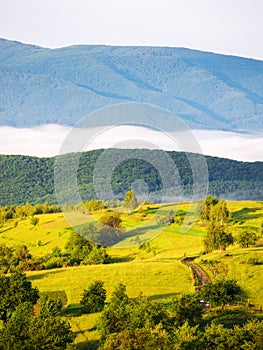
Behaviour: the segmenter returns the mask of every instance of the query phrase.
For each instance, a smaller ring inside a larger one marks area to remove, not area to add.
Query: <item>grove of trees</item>
[[[73,343],[75,336],[70,327],[69,323],[61,319],[58,315],[61,309],[61,303],[51,299],[47,296],[43,296],[40,300],[40,313],[37,315],[34,308],[39,297],[39,291],[35,288],[33,288],[31,283],[24,274],[18,272],[8,276],[0,275],[0,315],[3,325],[0,331],[0,350],[29,350],[46,349],[63,350],[68,348]]]

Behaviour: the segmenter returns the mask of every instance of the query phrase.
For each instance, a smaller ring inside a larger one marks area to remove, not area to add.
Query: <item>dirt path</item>
[[[190,257],[192,258],[187,258],[181,259],[181,262],[187,266],[188,266],[190,270],[193,275],[195,282],[195,286],[198,287],[199,287],[210,281],[209,277],[206,273],[198,264],[194,263],[195,257]]]

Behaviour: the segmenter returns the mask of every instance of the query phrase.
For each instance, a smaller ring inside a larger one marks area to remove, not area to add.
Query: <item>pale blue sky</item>
[[[142,45],[177,46],[186,47],[216,52],[256,58],[263,60],[263,0],[128,0],[0,0],[0,37],[6,38],[47,47],[58,47],[76,44]]]

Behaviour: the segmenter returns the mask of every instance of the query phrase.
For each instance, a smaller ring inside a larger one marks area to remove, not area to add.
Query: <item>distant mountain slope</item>
[[[236,130],[263,130],[263,61],[228,56],[180,48],[144,47],[78,46],[74,46],[58,49],[48,49],[0,39],[0,125],[8,125],[20,127],[29,127],[49,123],[57,123],[65,125],[73,125],[81,117],[101,107],[126,101],[134,101],[155,104],[170,110],[186,121],[193,128]]]
[[[33,204],[46,202],[47,201],[52,204],[56,202],[54,191],[54,166],[56,158],[40,158],[25,156],[18,156],[0,155],[0,205],[18,205],[27,201]],[[248,163],[206,156],[209,174],[209,193],[215,195],[229,199],[240,199],[263,200],[263,162]],[[147,184],[152,197],[162,188],[162,182],[155,168],[148,163],[141,160],[137,153],[141,150],[116,150],[117,154],[115,159],[124,152],[128,160],[116,167],[112,175],[112,188],[114,192],[119,198],[123,198],[126,191],[130,189],[133,182],[137,179],[143,179]],[[84,200],[90,199],[96,197],[93,186],[93,170],[97,160],[102,154],[103,150],[96,150],[82,153],[80,160],[78,171],[78,183],[79,191]],[[167,152],[174,161],[179,172],[181,181],[186,198],[190,198],[191,186],[193,181],[192,172],[187,158],[185,154],[180,152]],[[149,159],[155,160],[155,157],[159,160],[159,152],[148,150],[144,150],[144,152],[149,152]],[[72,154],[62,155],[66,167],[70,167]],[[105,174],[101,174],[103,182]]]

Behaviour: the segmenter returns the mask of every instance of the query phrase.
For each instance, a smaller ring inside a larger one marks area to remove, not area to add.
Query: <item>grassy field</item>
[[[175,295],[194,290],[192,275],[187,267],[180,263],[179,258],[187,256],[200,256],[197,260],[204,269],[210,276],[212,280],[221,277],[236,278],[245,293],[245,298],[257,307],[262,306],[263,294],[263,265],[254,265],[248,264],[248,259],[255,256],[263,260],[262,247],[241,249],[236,245],[232,246],[222,253],[216,252],[201,256],[203,249],[203,239],[206,231],[204,227],[197,222],[186,233],[182,233],[179,224],[165,225],[161,227],[156,224],[159,215],[166,215],[171,209],[183,211],[187,210],[188,204],[167,205],[160,208],[155,205],[144,207],[140,213],[122,215],[122,226],[127,233],[132,235],[129,241],[107,249],[113,263],[101,265],[72,267],[26,273],[34,285],[42,291],[65,291],[68,299],[67,307],[63,315],[68,319],[77,335],[76,341],[82,349],[94,349],[99,336],[95,328],[99,314],[81,315],[79,302],[83,291],[90,283],[98,279],[104,281],[107,292],[107,301],[118,283],[124,283],[127,287],[128,294],[131,298],[138,296],[140,292],[149,297],[165,302]],[[0,230],[0,242],[12,246],[23,244],[27,245],[33,256],[40,256],[51,252],[53,247],[58,246],[63,250],[72,230],[61,213],[39,215],[39,223],[34,227],[30,222],[30,218],[22,220],[9,220]],[[231,214],[231,219],[229,227],[234,236],[241,230],[248,228],[259,232],[263,221],[263,202],[242,201],[244,202],[226,202]],[[138,244],[134,245],[135,237],[139,237],[137,243],[142,239],[149,239],[147,249],[140,249]],[[78,213],[78,223],[87,222],[87,216]],[[97,219],[105,213],[101,211],[88,219],[88,222]]]
[[[55,213],[53,214],[47,214],[37,215],[39,222],[35,226],[30,223],[31,218],[26,218],[22,220],[12,219],[14,220],[8,220],[5,225],[0,228],[0,244],[5,242],[8,246],[25,245],[28,247],[33,256],[41,256],[50,253],[55,246],[63,249],[71,233],[71,229],[68,223],[65,219],[62,213]],[[80,221],[86,222],[86,218],[84,214],[76,213]]]
[[[241,287],[244,292],[244,300],[248,301],[258,309],[263,306],[263,265],[254,265],[249,263],[249,259],[257,257],[256,258],[263,261],[263,252],[262,248],[248,248],[244,249],[234,248],[229,248],[226,252],[222,253],[214,252],[196,260],[209,275],[212,280],[219,278],[226,278],[235,279]]]
[[[58,291],[63,290],[67,293],[68,301],[67,310],[65,311],[66,317],[70,322],[74,331],[78,334],[76,341],[78,343],[83,343],[83,347],[87,349],[87,341],[92,342],[98,340],[99,336],[98,332],[94,329],[98,315],[79,315],[80,308],[79,304],[83,290],[92,282],[96,280],[101,280],[105,283],[105,287],[107,291],[107,300],[109,299],[112,292],[119,283],[125,283],[129,297],[137,297],[141,292],[148,297],[161,301],[166,301],[184,292],[192,292],[194,289],[192,277],[187,267],[176,260],[156,261],[147,261],[134,261],[123,263],[119,263],[104,265],[90,266],[72,267],[64,269],[56,269],[47,271],[29,272],[28,275],[34,286],[38,287],[40,291]]]

